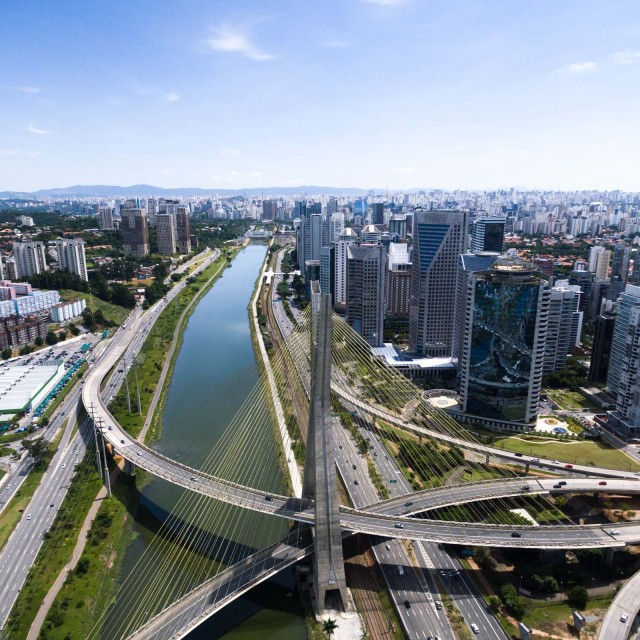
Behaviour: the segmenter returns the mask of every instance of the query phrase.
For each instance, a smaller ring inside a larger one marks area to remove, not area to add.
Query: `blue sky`
[[[521,185],[533,188],[640,190],[640,6],[637,0],[176,0],[1,0],[0,81],[0,189],[30,190],[76,184],[152,184],[165,187],[194,186],[206,188],[313,185],[406,188],[490,188]]]

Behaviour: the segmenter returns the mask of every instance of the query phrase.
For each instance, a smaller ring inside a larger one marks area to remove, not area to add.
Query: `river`
[[[198,468],[202,466],[258,380],[258,370],[252,345],[247,308],[267,249],[265,245],[251,244],[240,251],[223,275],[197,305],[188,322],[167,395],[163,419],[163,433],[155,447],[164,454]],[[253,640],[275,638],[279,640],[300,640],[306,637],[305,626],[291,572],[284,572],[272,581],[264,583],[222,610],[189,635],[189,640]],[[131,571],[147,548],[154,535],[154,528],[182,497],[182,490],[155,478],[141,490],[139,510],[135,525],[135,538],[128,548],[123,565],[123,578]],[[246,549],[260,548],[286,532],[286,523],[264,515],[228,507],[223,521],[214,525],[213,536],[239,543]],[[245,440],[247,457],[261,455],[260,475],[256,483],[261,489],[283,492],[283,483],[277,460],[276,447],[267,422],[255,424],[256,436]],[[237,480],[242,481],[243,475],[256,470],[252,464],[234,471]],[[123,614],[119,609],[128,606],[119,602],[107,619]],[[188,571],[189,561],[184,561],[180,570]],[[266,416],[266,408],[259,413]]]

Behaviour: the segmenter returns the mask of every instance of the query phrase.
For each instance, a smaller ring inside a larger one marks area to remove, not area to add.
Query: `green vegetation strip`
[[[110,405],[110,409],[114,416],[126,431],[134,437],[138,436],[142,428],[168,353],[177,324],[184,310],[194,297],[200,292],[204,293],[214,283],[215,279],[203,288],[207,282],[226,261],[225,257],[221,257],[210,265],[179,293],[159,316],[143,345],[137,358],[137,375],[142,411],[138,414],[136,382],[134,372],[129,370],[126,384],[128,383],[132,412],[128,411],[126,396],[126,385],[122,386],[118,393]],[[151,439],[159,437],[161,426],[158,419],[162,414],[162,402],[159,402],[151,426],[149,437]],[[186,324],[187,316],[181,327],[179,341]],[[165,386],[171,382],[171,375],[166,375]],[[174,353],[179,354],[179,344]]]
[[[640,469],[640,464],[622,452],[603,443],[590,440],[566,442],[557,442],[545,437],[530,437],[526,439],[518,437],[508,437],[496,440],[494,446],[509,451],[547,458],[556,459],[564,462],[576,464],[600,466],[614,469],[635,471]]]
[[[78,370],[72,377],[54,400],[47,408],[39,419],[39,423],[43,425],[47,424],[50,417],[66,397],[76,384],[84,375],[88,367],[87,363],[84,361]]]
[[[53,603],[41,630],[39,638],[43,640],[80,640],[87,637],[90,631],[112,600],[118,586],[118,578],[125,551],[132,538],[132,522],[127,512],[127,505],[131,500],[130,489],[128,483],[118,481],[113,486],[114,497],[104,500],[89,531],[87,543],[75,569],[69,575]]]
[[[82,470],[73,479],[66,496],[50,529],[45,535],[45,539],[35,562],[32,566],[9,617],[5,629],[9,637],[16,640],[25,638],[44,598],[61,570],[68,563],[77,539],[78,531],[92,502],[100,488],[101,483],[96,471],[87,461],[80,466]]]
[[[63,289],[59,291],[62,300],[67,300],[82,299],[86,300],[87,308],[94,312],[98,310],[101,310],[105,318],[115,324],[120,325],[131,311],[120,306],[102,300],[89,293],[81,292],[69,289]]]

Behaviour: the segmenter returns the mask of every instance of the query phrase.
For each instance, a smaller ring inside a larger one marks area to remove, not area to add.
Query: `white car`
[[[620,621],[624,623],[626,623],[628,619],[628,615],[627,613],[623,613],[620,618]]]
[[[472,623],[471,622],[470,627],[474,634],[479,634],[480,631],[479,628],[476,623]]]

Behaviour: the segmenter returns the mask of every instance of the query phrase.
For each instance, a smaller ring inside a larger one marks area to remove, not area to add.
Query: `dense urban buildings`
[[[148,229],[148,220],[145,211],[138,207],[128,206],[122,209],[121,216],[121,230],[123,235],[124,249],[125,254],[140,258],[148,255],[150,251]]]
[[[471,251],[474,253],[487,252],[502,252],[504,243],[505,226],[506,222],[505,218],[481,217],[474,221],[472,234]]]
[[[46,256],[44,243],[39,241],[33,242],[28,241],[24,242],[13,242],[13,248],[16,271],[17,278],[24,278],[41,273],[47,270]]]

